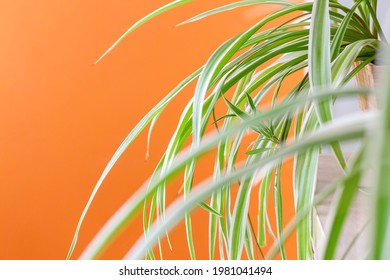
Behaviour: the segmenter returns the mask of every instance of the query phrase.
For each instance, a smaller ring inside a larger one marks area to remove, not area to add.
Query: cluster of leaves
[[[212,260],[219,249],[220,258],[241,259],[244,250],[250,259],[255,258],[255,250],[259,249],[264,258],[272,258],[278,253],[286,259],[284,242],[288,235],[297,230],[298,259],[314,259],[316,250],[313,239],[313,207],[338,187],[342,188],[325,251],[324,259],[334,258],[342,227],[364,170],[366,145],[370,124],[378,121],[378,114],[366,113],[347,120],[332,122],[332,105],[337,97],[368,94],[368,89],[344,89],[343,85],[349,81],[364,67],[375,60],[378,48],[387,44],[376,16],[376,1],[357,0],[351,9],[335,1],[323,0],[298,4],[280,0],[248,0],[234,3],[206,12],[183,23],[189,23],[217,13],[249,5],[278,4],[281,8],[262,19],[256,24],[226,42],[217,49],[202,68],[196,71],[165,96],[134,128],[115,153],[100,178],[80,219],[68,257],[72,254],[82,222],[95,195],[108,173],[125,150],[148,125],[152,128],[159,116],[167,106],[186,86],[197,80],[194,96],[184,109],[178,125],[165,152],[150,179],[117,212],[102,229],[84,252],[81,258],[95,258],[111,241],[139,210],[144,212],[144,235],[125,257],[155,259],[152,248],[169,229],[184,218],[186,223],[188,246],[192,260],[197,257],[192,235],[191,210],[200,206],[209,212],[209,255]],[[317,161],[323,144],[330,144],[339,163],[345,170],[345,176],[337,180],[322,193],[315,196]],[[288,157],[294,157],[294,194],[296,218],[284,227],[281,190],[282,162]],[[386,218],[389,211],[389,196],[381,199],[381,221],[377,223],[376,237],[370,257],[384,258],[383,246],[388,232]],[[212,150],[217,150],[212,178],[194,187],[193,182],[197,158]],[[166,209],[165,196],[168,181],[184,171],[183,196]],[[361,150],[351,166],[347,166],[339,141],[363,138]],[[129,29],[103,56],[110,51],[133,30],[153,17],[190,1],[173,1],[142,19]],[[260,179],[257,225],[256,230],[248,215],[251,190]],[[283,84],[288,77],[307,68],[308,72],[285,96],[278,96]],[[257,138],[243,163],[238,161],[238,153],[248,131]],[[276,221],[270,221],[267,203],[272,192]],[[228,109],[225,115],[217,119],[214,109],[222,101]],[[263,29],[267,24],[285,16],[290,17],[288,21],[270,29]],[[262,251],[267,242],[267,234],[273,236],[273,247],[265,256]],[[267,97],[273,100],[268,110],[258,110]],[[237,197],[233,200],[230,189],[238,182],[239,186]],[[211,121],[215,124],[217,133],[206,133]],[[192,145],[188,148],[183,147],[190,138]],[[386,155],[388,148],[378,145],[376,150],[383,148]],[[230,91],[234,92],[230,99],[225,94]],[[276,232],[272,231],[271,223],[276,224]],[[358,67],[352,68],[353,62],[360,62]]]

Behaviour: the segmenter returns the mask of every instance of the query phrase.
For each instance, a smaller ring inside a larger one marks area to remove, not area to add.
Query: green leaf
[[[248,100],[248,102],[252,110],[252,112],[256,112],[257,110],[256,105],[255,105],[253,100],[251,96],[246,92],[245,93]]]
[[[273,192],[274,196],[274,206],[276,218],[276,222],[278,238],[280,238],[281,237],[284,225],[283,224],[283,205],[282,201],[281,184],[281,164],[279,164],[275,167],[274,182],[274,188]],[[281,245],[280,243],[280,254],[283,260],[286,260],[286,254],[283,242]]]
[[[358,189],[358,185],[362,176],[362,172],[356,172],[356,170],[351,170],[349,175],[343,183],[342,191],[340,196],[336,207],[334,210],[334,215],[329,235],[325,252],[324,259],[330,260],[333,259],[336,252],[337,244],[348,213],[350,209],[352,203]],[[358,170],[360,169],[360,165],[363,160],[364,150],[362,148],[359,152],[355,161],[356,163],[354,168]]]
[[[191,18],[179,24],[180,25],[182,25],[197,21],[204,18],[212,15],[242,7],[253,5],[266,4],[274,4],[278,5],[289,6],[293,5],[293,4],[286,1],[268,0],[249,0],[245,1],[242,1],[230,4],[210,10],[201,14]]]
[[[220,213],[212,207],[206,203],[204,202],[203,201],[200,205],[200,207],[201,207],[205,210],[214,215],[218,217],[222,217],[222,214]]]
[[[250,226],[248,221],[247,228],[245,234],[245,250],[247,254],[249,260],[254,260],[254,249],[252,239],[253,239],[252,236]]]
[[[259,193],[259,200],[258,221],[258,242],[260,246],[264,246],[267,245],[266,234],[266,213],[268,206],[268,194],[270,189],[272,176],[273,174],[273,170],[270,170],[263,178],[263,179],[260,186]]]
[[[294,164],[294,185],[296,205],[296,215],[301,215],[309,206],[313,204],[315,189],[317,181],[317,175],[319,151],[318,146],[308,150],[305,153],[297,155]],[[297,247],[298,259],[305,260],[313,259],[312,236],[312,225],[311,221],[312,219],[311,214],[308,214],[297,227]]]
[[[211,197],[211,204],[210,208],[211,208],[216,211],[215,212],[219,214],[219,216],[216,215],[211,212],[210,211],[209,220],[209,236],[208,234],[209,240],[209,259],[212,260],[214,259],[215,253],[216,242],[217,236],[217,232],[219,219],[217,219],[217,217],[222,218],[223,214],[214,209],[218,207],[218,194],[213,194]]]
[[[390,63],[390,51],[388,47],[384,50],[387,57],[386,70],[382,77],[381,93],[378,97],[378,101],[380,112],[379,122],[377,125],[377,134],[373,137],[371,142],[373,155],[373,169],[375,174],[374,181],[376,184],[375,193],[374,212],[375,210],[374,231],[372,241],[373,252],[372,257],[374,259],[390,259],[390,171],[390,144],[389,146],[390,138],[390,79],[388,78],[390,73],[389,67]]]
[[[312,22],[310,29],[309,58],[308,64],[309,66],[309,78],[312,91],[323,90],[331,87],[332,80],[331,71],[330,44],[330,27],[329,4],[329,0],[314,0]],[[318,117],[321,123],[326,123],[332,119],[331,105],[330,101],[324,101],[317,104],[316,107]],[[339,143],[337,141],[330,144],[338,161],[343,169],[346,168],[346,163]]]
[[[157,16],[174,8],[188,3],[192,1],[193,0],[178,0],[170,3],[154,11],[141,19],[134,24],[123,34],[120,37],[99,57],[94,64],[96,64],[100,61],[110,52],[126,37],[133,31],[145,23]]]
[[[376,12],[369,1],[367,0],[365,0],[365,3],[367,7],[368,13],[371,17],[373,21],[375,29],[374,28],[374,33],[379,33],[380,37],[381,40],[387,44],[387,41],[377,17],[377,13]]]
[[[228,106],[231,111],[235,113],[235,115],[243,119],[245,119],[249,117],[249,115],[239,108],[233,104],[228,100],[224,97],[224,100],[225,102]]]
[[[331,71],[330,48],[330,30],[329,7],[329,0],[315,0],[314,3],[313,10],[312,23],[310,27],[309,62],[309,77],[312,90],[323,89],[331,88]],[[329,104],[322,104],[318,107],[320,120],[326,123],[330,118],[330,111]]]
[[[270,150],[272,149],[268,147],[264,147],[262,148],[257,148],[246,152],[247,155],[253,155],[265,152]]]
[[[245,233],[247,229],[247,219],[249,208],[249,204],[250,194],[253,184],[253,179],[249,178],[246,176],[243,181],[240,185],[239,191],[234,208],[232,219],[232,223],[230,229],[231,232],[229,240],[229,260],[235,260],[240,259],[244,245],[245,239]]]
[[[331,52],[332,60],[334,60],[337,56],[340,50],[342,42],[343,42],[344,36],[346,32],[353,15],[354,15],[356,10],[362,2],[364,0],[358,0],[346,15],[342,22],[338,28],[331,45]]]
[[[352,43],[347,46],[335,60],[332,65],[332,75],[333,85],[336,87],[341,85],[344,83],[344,79],[346,75],[350,70],[353,64],[360,53],[364,47],[375,44],[376,40],[372,39],[368,39],[364,40],[360,40]]]

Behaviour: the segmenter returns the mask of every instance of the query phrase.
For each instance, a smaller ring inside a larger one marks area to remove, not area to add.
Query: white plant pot
[[[366,258],[369,251],[367,243],[369,233],[367,223],[370,210],[368,206],[370,198],[369,192],[366,191],[370,189],[370,176],[363,178],[359,185],[359,189],[350,209],[339,240],[335,257],[337,259],[362,259]],[[326,244],[326,235],[328,237],[331,229],[330,226],[334,217],[334,210],[337,203],[340,190],[336,191],[315,208],[319,219],[317,226],[322,227],[323,233],[323,237],[318,241],[317,245],[318,255],[323,256]],[[333,154],[329,153],[324,153],[319,156],[317,183],[316,193],[321,192],[335,180],[343,175],[343,171],[335,159]],[[347,155],[348,159],[352,155]],[[349,249],[349,248],[353,242],[353,246]],[[348,254],[343,254],[349,250]]]

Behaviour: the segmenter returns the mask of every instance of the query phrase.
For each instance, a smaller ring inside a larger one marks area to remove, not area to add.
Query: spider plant
[[[160,114],[185,87],[196,81],[194,96],[183,110],[180,120],[167,148],[151,177],[112,217],[86,248],[81,258],[96,258],[131,220],[137,212],[144,211],[144,234],[125,257],[155,259],[153,247],[180,220],[185,219],[189,253],[192,259],[196,258],[190,211],[200,206],[209,212],[209,258],[213,259],[218,249],[220,258],[241,259],[244,251],[249,259],[254,259],[254,247],[263,250],[268,243],[273,245],[264,257],[273,258],[278,254],[286,260],[285,240],[295,230],[298,259],[334,258],[340,234],[361,178],[368,166],[377,165],[377,188],[373,202],[376,210],[371,216],[373,235],[369,258],[388,258],[389,244],[390,179],[387,171],[389,148],[385,144],[389,139],[390,104],[388,99],[390,86],[384,87],[380,92],[383,108],[334,122],[331,108],[338,97],[370,94],[370,90],[361,88],[351,90],[342,87],[367,65],[375,61],[380,47],[387,48],[387,43],[376,15],[377,0],[356,0],[351,9],[333,0],[319,0],[303,3],[273,0],[247,0],[229,4],[193,17],[182,24],[191,23],[214,14],[245,6],[271,4],[279,5],[280,9],[259,20],[256,24],[222,44],[210,57],[203,67],[194,72],[163,98],[134,128],[115,152],[99,179],[81,216],[68,256],[72,254],[84,218],[100,186],[120,156],[139,134],[150,124],[149,135]],[[341,193],[334,207],[334,216],[324,255],[319,256],[314,245],[315,233],[313,222],[315,214],[313,208],[336,189]],[[329,145],[345,174],[315,196],[318,157],[323,145]],[[289,157],[294,159],[294,178],[289,187],[294,187],[295,218],[286,226],[283,220],[282,177],[282,164]],[[212,177],[194,187],[194,175],[199,157],[212,151],[216,152]],[[129,28],[98,60],[107,55],[115,46],[135,29],[155,16],[192,1],[184,0],[172,2],[148,15]],[[166,208],[165,193],[171,179],[184,175],[183,196]],[[358,139],[363,143],[352,164],[347,164],[339,142]],[[257,223],[253,223],[248,216],[253,188],[259,184]],[[307,72],[286,95],[280,93],[286,79],[305,68]],[[275,220],[271,220],[267,203],[271,194],[274,201]],[[284,23],[266,30],[267,24],[283,17],[289,18]],[[215,110],[222,102],[226,107],[226,112],[218,116]],[[379,144],[369,145],[373,134],[378,137]],[[230,189],[234,186],[238,187],[238,194],[233,196]],[[250,147],[244,146],[248,138],[254,140]],[[351,68],[355,61],[360,63],[356,68]],[[269,234],[275,238],[271,241],[266,238]],[[191,146],[184,146],[190,140]],[[382,157],[372,157],[375,153]],[[274,233],[271,224],[276,228]]]

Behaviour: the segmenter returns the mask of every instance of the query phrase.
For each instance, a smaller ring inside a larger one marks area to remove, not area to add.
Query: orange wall
[[[198,23],[177,28],[174,25],[208,8],[231,2],[223,0],[198,1],[159,17],[135,32],[125,40],[97,66],[91,65],[131,24],[152,10],[170,1],[166,0],[97,1],[3,0],[0,5],[0,164],[0,259],[64,259],[80,214],[103,168],[119,144],[142,116],[182,79],[203,63],[216,47],[228,38],[254,23],[268,9],[262,8],[242,9],[213,17]],[[79,255],[81,250],[110,216],[148,176],[165,148],[180,114],[180,109],[191,96],[191,89],[184,92],[160,119],[153,134],[150,159],[145,162],[145,132],[129,149],[109,176],[93,204],[82,229],[75,255]],[[108,258],[120,258],[142,230],[133,223],[126,232],[103,257]],[[173,233],[172,240],[175,251],[167,254],[169,258],[187,258],[182,225]],[[206,240],[207,228],[197,227],[198,236]],[[207,250],[200,250],[198,257],[207,258]],[[196,222],[206,215],[201,211],[197,211]],[[286,206],[289,211],[286,217],[291,218],[292,204]],[[291,197],[291,190],[286,195]]]

